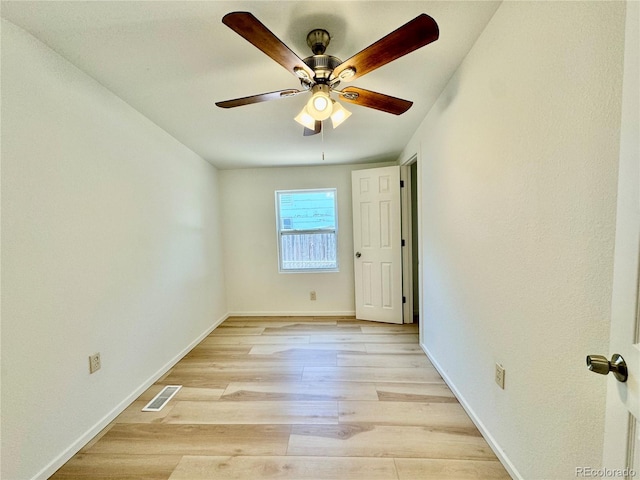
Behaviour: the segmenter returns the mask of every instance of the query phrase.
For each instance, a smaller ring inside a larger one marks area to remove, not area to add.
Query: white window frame
[[[277,235],[278,263],[278,271],[281,273],[324,273],[339,272],[338,239],[338,211],[337,188],[315,188],[313,189],[281,190],[275,190],[276,231]],[[334,228],[306,230],[283,230],[280,215],[280,196],[284,194],[309,193],[315,192],[333,193],[335,218],[335,224]],[[325,268],[323,267],[285,268],[283,264],[282,239],[283,235],[298,235],[321,234],[323,233],[335,235],[335,266]]]

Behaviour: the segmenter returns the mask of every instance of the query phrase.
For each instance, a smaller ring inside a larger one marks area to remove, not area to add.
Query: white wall
[[[2,469],[1,478],[17,480],[48,476],[162,371],[226,313],[219,217],[218,171],[79,70],[21,29],[2,21]],[[91,376],[88,372],[88,355],[101,352],[102,369]]]
[[[404,159],[419,151],[423,274],[421,343],[510,466],[513,475],[530,480],[575,478],[575,467],[601,465],[606,380],[587,371],[584,356],[591,353],[607,353],[614,239],[624,30],[624,2],[503,2],[403,154]],[[493,379],[496,361],[506,367],[506,390],[499,389]]]
[[[242,315],[351,315],[355,314],[354,291],[352,220],[351,201],[351,171],[360,168],[370,168],[387,164],[368,165],[249,169],[220,171],[223,213],[227,299],[230,313]],[[318,188],[337,188],[338,210],[338,239],[339,273],[279,273],[275,216],[275,190]],[[317,301],[311,301],[309,293],[313,290],[317,292]]]

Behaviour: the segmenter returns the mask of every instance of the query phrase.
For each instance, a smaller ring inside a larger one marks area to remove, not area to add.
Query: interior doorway
[[[412,246],[411,250],[412,264],[413,304],[413,319],[414,323],[419,323],[419,316],[420,296],[418,275],[419,269],[419,264],[418,217],[418,204],[417,191],[418,193],[417,182],[418,178],[417,171],[417,160],[410,165],[411,183],[411,202]]]
[[[401,219],[402,231],[403,297],[404,306],[403,311],[403,323],[418,323],[420,316],[419,259],[419,226],[418,173],[417,156],[413,156],[409,161],[401,165],[400,169],[401,181]]]

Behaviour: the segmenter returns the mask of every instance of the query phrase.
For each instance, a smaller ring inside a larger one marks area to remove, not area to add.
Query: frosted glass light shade
[[[315,120],[319,120],[321,121],[329,118],[332,112],[332,102],[328,94],[323,91],[319,91],[314,93],[312,97],[307,104],[306,108],[308,112]]]
[[[346,109],[340,104],[334,101],[333,104],[333,112],[331,115],[332,124],[334,129],[343,123],[352,113]]]
[[[295,121],[307,128],[313,130],[315,129],[315,120],[309,113],[306,106],[301,110],[301,112],[295,117]]]

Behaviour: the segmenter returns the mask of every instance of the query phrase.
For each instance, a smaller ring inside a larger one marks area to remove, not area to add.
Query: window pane
[[[320,234],[287,234],[281,235],[281,261],[283,270],[316,269],[333,269],[337,268],[336,243],[336,237],[335,233],[322,233]]]
[[[337,193],[335,188],[321,189],[276,191],[276,214],[279,239],[278,239],[280,271],[338,271],[337,248]]]
[[[280,228],[282,231],[301,230],[335,229],[336,224],[335,197],[335,193],[333,190],[323,191],[281,192],[279,196],[280,220]]]

